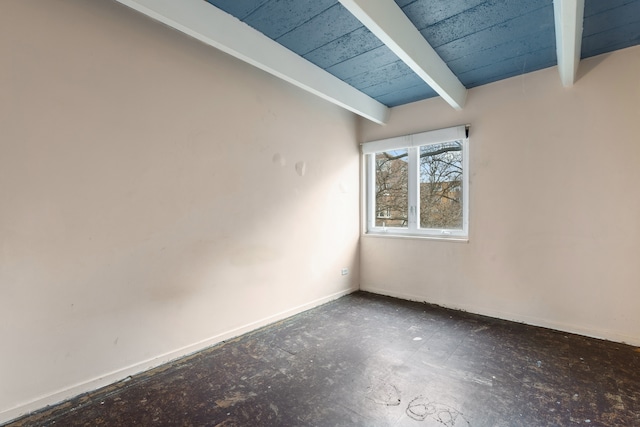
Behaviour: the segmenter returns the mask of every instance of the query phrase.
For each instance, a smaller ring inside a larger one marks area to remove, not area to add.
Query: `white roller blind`
[[[362,143],[362,154],[368,154],[391,150],[425,145],[429,144],[460,140],[467,138],[466,129],[465,125],[430,131],[380,140]]]

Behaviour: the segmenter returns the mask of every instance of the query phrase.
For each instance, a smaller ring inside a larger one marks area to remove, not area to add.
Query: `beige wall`
[[[468,104],[462,112],[456,112],[438,98],[393,109],[390,123],[385,127],[363,122],[361,140],[366,141],[461,124],[470,124],[470,236],[468,244],[428,240],[366,237],[361,240],[361,289],[459,308],[474,312],[640,345],[640,98],[640,50],[639,46],[582,61],[578,80],[572,89],[563,89],[556,67],[469,90]]]
[[[355,116],[110,1],[0,1],[0,319],[0,422],[128,375],[358,288],[359,164]],[[340,274],[342,266],[351,269],[348,277]]]

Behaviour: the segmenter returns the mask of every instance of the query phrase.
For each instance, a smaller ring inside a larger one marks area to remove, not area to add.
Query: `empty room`
[[[640,426],[640,189],[640,14],[640,0],[3,0],[0,11],[0,425],[17,426],[539,426]]]

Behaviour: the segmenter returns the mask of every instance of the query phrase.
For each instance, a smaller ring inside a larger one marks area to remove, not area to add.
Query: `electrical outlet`
[[[341,269],[341,275],[345,276],[348,275],[349,271],[349,269],[345,267]]]

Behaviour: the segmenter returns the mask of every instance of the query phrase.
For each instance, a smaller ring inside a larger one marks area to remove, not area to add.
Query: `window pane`
[[[376,219],[374,224],[378,227],[407,227],[408,181],[408,149],[402,149],[376,153],[375,164],[376,169],[375,208]]]
[[[420,147],[420,228],[463,229],[463,211],[462,180],[463,176],[462,147],[462,141],[454,141],[441,144],[436,144]]]

